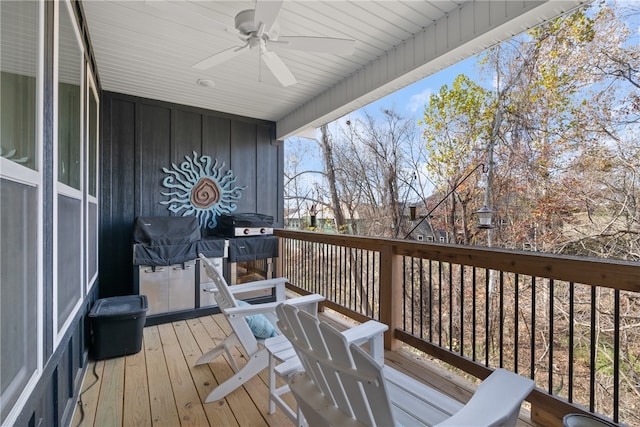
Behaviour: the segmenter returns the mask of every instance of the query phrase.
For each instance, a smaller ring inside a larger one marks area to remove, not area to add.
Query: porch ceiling
[[[245,52],[222,64],[205,71],[194,70],[192,65],[213,54],[240,44],[233,26],[235,15],[241,10],[255,8],[255,1],[177,1],[155,0],[106,1],[84,0],[83,6],[96,59],[102,89],[277,122],[277,137],[281,139],[320,126],[518,33],[584,3],[578,0],[558,1],[501,0],[489,1],[370,1],[366,0],[286,1],[277,19],[282,35],[326,36],[356,40],[355,54],[343,56],[281,49],[277,52],[291,70],[299,83],[284,88],[260,62],[256,51]],[[212,79],[216,85],[212,89],[195,84],[197,79]]]

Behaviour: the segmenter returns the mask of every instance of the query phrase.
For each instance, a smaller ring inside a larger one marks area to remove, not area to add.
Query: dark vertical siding
[[[235,185],[246,186],[235,212],[257,212],[272,215],[282,225],[282,149],[275,141],[275,123],[257,120],[120,94],[104,92],[102,96],[101,184],[100,251],[100,296],[107,296],[134,294],[131,239],[133,223],[137,216],[174,216],[162,202],[170,199],[160,193],[168,191],[161,184],[166,175],[162,169],[185,162],[185,155],[192,158],[194,150],[199,156],[206,155],[224,165],[223,174],[230,169],[237,178]]]
[[[235,182],[239,185],[248,187],[242,192],[242,197],[239,201],[237,211],[240,212],[250,212],[255,211],[258,207],[256,202],[257,188],[259,184],[257,181],[257,133],[256,126],[249,123],[236,121],[231,123],[231,157],[230,167],[234,173],[239,179]],[[268,143],[268,140],[261,143]]]
[[[185,155],[191,156],[194,151],[201,155],[203,154],[202,126],[203,118],[202,114],[187,111],[175,110],[173,115],[174,119],[174,123],[172,139],[172,162],[179,163],[183,161]]]
[[[258,125],[257,130],[258,140],[269,141],[269,143],[261,144],[257,145],[256,155],[258,160],[256,163],[256,176],[263,177],[280,176],[279,165],[279,154],[280,148],[272,139],[272,129]],[[256,203],[259,210],[267,212],[274,212],[274,217],[279,219],[279,205],[280,197],[272,197],[274,193],[280,196],[280,193],[276,190],[279,182],[268,179],[264,180],[258,180],[256,187]]]
[[[100,145],[101,152],[100,203],[99,267],[100,281],[106,287],[113,289],[113,295],[126,294],[127,283],[131,281],[132,273],[112,271],[109,267],[114,264],[121,265],[131,261],[132,257],[131,241],[132,223],[130,219],[134,214],[134,193],[126,190],[134,180],[135,105],[133,102],[105,97],[101,105],[104,123],[110,126],[102,125],[103,141]],[[109,144],[113,140],[118,141],[118,144]]]
[[[227,118],[208,116],[204,116],[203,121],[203,131],[202,154],[210,156],[215,159],[217,159],[220,163],[224,162],[227,168],[230,163],[231,149],[230,145],[231,141],[230,135],[231,127],[231,120]]]
[[[135,179],[126,183],[123,189],[124,194],[130,194],[133,189],[136,201],[133,212],[127,212],[127,216],[121,220],[131,222],[131,216],[160,216],[165,214],[166,207],[160,204],[161,201],[169,200],[167,196],[163,196],[159,190],[164,176],[163,167],[170,167],[171,163],[176,161],[172,159],[171,140],[171,109],[150,105],[138,104],[139,112],[139,120],[136,120],[136,139],[134,143],[136,148],[136,155],[135,162],[132,166],[136,170]],[[131,233],[127,238],[131,241]]]

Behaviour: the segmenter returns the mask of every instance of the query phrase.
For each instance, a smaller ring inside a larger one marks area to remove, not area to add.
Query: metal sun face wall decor
[[[212,229],[217,226],[217,217],[224,213],[229,213],[237,209],[237,202],[241,196],[241,191],[247,187],[233,185],[237,179],[231,170],[222,173],[225,163],[219,164],[217,159],[212,165],[212,158],[204,155],[200,156],[194,151],[192,157],[185,156],[185,161],[178,166],[172,162],[172,169],[163,168],[163,172],[170,175],[163,179],[162,186],[172,191],[166,192],[161,192],[162,196],[171,196],[171,200],[159,202],[167,206],[171,212],[185,216],[194,215],[199,218],[200,226]]]

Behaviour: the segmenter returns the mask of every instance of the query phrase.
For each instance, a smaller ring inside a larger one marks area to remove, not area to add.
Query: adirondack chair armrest
[[[258,314],[271,314],[275,312],[275,309],[282,301],[275,301],[266,303],[254,304],[243,306],[233,307],[225,309],[225,314],[232,316],[248,316]],[[300,308],[310,305],[315,305],[317,310],[317,303],[325,300],[324,296],[317,294],[311,294],[303,296],[292,298],[285,300],[284,303],[294,305]]]
[[[304,309],[303,307],[306,306],[313,305],[315,309],[314,313],[307,309],[303,310],[315,315],[317,312],[317,304],[327,299],[322,295],[318,294],[310,294],[308,295],[300,296],[287,299],[283,302],[289,305],[293,305],[299,308]]]
[[[535,387],[534,381],[503,369],[497,369],[479,385],[475,393],[465,406],[448,419],[437,425],[437,427],[468,425],[484,425],[491,426],[514,425],[522,402]]]
[[[285,278],[275,278],[273,279],[268,279],[236,285],[228,286],[229,292],[234,295],[243,293],[275,288],[276,292],[276,301],[283,301],[285,294],[285,285],[289,279]]]
[[[372,338],[379,336],[388,330],[388,325],[372,320],[366,322],[348,329],[342,332],[348,343],[360,344],[370,340]]]
[[[224,310],[225,314],[231,317],[244,317],[259,314],[263,314],[274,313],[275,308],[280,302],[270,302],[268,303],[252,304],[244,306],[232,307],[228,308]]]
[[[346,338],[347,342],[352,343],[357,345],[361,345],[365,343],[369,343],[369,352],[373,359],[380,365],[384,365],[384,332],[388,330],[388,325],[372,320],[366,322],[348,329],[342,332],[342,335]]]

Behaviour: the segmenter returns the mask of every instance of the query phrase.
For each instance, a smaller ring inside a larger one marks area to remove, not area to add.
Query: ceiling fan
[[[280,36],[276,20],[283,4],[283,0],[278,1],[268,0],[256,0],[255,9],[244,10],[238,13],[235,18],[235,27],[238,32],[238,36],[244,44],[226,49],[202,60],[191,67],[198,70],[206,70],[225,62],[247,50],[257,50],[263,62],[280,83],[285,87],[290,86],[296,83],[296,79],[287,66],[276,52],[267,48],[271,47],[327,53],[348,55],[352,54],[355,46],[355,40],[329,37],[289,36]]]

